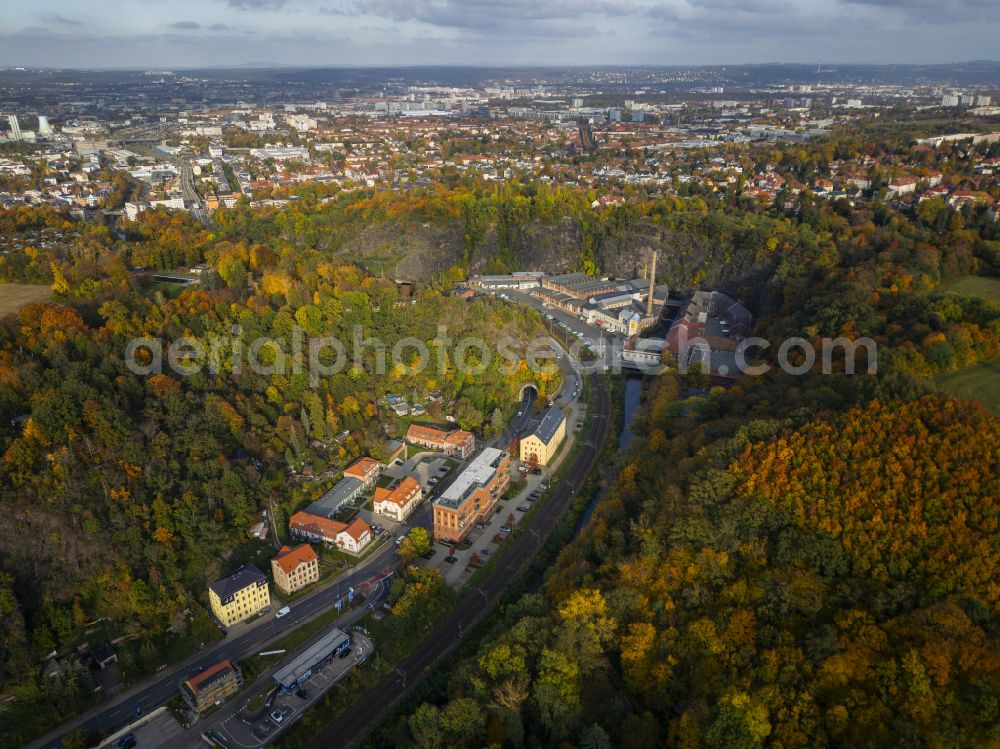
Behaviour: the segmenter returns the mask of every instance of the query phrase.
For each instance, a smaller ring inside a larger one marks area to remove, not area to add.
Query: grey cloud
[[[232,30],[232,27],[222,23],[214,23],[207,27],[209,30],[216,31],[227,31]]]
[[[866,7],[897,12],[905,17],[945,24],[977,18],[994,18],[997,11],[997,0],[839,0],[844,5]]]
[[[771,13],[786,12],[795,9],[788,0],[693,0],[690,4],[694,7],[709,10],[719,10],[746,13]]]
[[[284,6],[288,0],[227,0],[229,6],[246,11],[260,11],[275,10]]]
[[[352,4],[342,7],[323,7],[320,12],[332,15],[362,15],[382,17],[398,22],[416,21],[439,27],[481,31],[513,31],[528,36],[549,35],[559,36],[594,32],[593,28],[579,24],[581,19],[591,16],[611,16],[635,13],[638,7],[630,0],[593,0],[587,3],[576,0],[358,0]]]
[[[48,13],[41,16],[42,20],[48,23],[52,24],[68,26],[83,26],[82,22],[78,20],[66,17],[56,13]]]
[[[179,21],[167,25],[168,28],[180,30],[193,30],[200,29],[201,25],[197,22],[191,21]]]
[[[645,13],[653,24],[650,33],[700,41],[743,41],[749,37],[760,40],[786,37],[809,38],[828,36],[831,28],[851,29],[855,37],[867,33],[846,17],[805,13],[781,0],[752,0],[736,3],[731,0],[700,0],[696,4],[693,0],[687,4],[663,4],[647,7]]]

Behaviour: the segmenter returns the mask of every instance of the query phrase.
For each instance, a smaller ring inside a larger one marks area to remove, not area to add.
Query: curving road
[[[284,618],[264,617],[248,625],[239,625],[220,641],[201,650],[190,659],[167,669],[139,685],[120,694],[96,708],[62,725],[58,729],[26,746],[39,749],[56,749],[61,746],[63,735],[81,727],[85,732],[100,731],[109,735],[135,720],[137,706],[145,713],[166,703],[178,694],[178,683],[226,657],[235,662],[266,649],[267,644],[335,606],[336,600],[352,586],[359,592],[400,561],[392,543],[386,543],[355,569],[335,583],[329,584],[292,603],[292,615]]]
[[[353,570],[296,601],[292,606],[294,615],[278,620],[268,616],[246,625],[238,625],[222,640],[203,649],[185,661],[174,665],[73,719],[25,746],[31,749],[58,749],[65,734],[80,728],[87,733],[99,731],[108,736],[134,721],[138,707],[144,714],[166,703],[178,693],[178,683],[225,658],[237,661],[266,649],[267,645],[297,627],[334,607],[338,599],[352,586],[359,592],[401,561],[392,543],[384,545]],[[600,438],[592,440],[597,448],[585,447],[561,484],[526,525],[516,529],[520,535],[509,542],[504,564],[494,570],[484,587],[491,599],[509,581],[515,562],[531,556],[539,539],[532,532],[543,536],[553,527],[565,508],[572,493],[566,489],[568,483],[574,491],[586,476],[606,435],[609,404],[602,410],[595,411],[594,417],[605,414],[596,431]],[[505,448],[509,441],[532,421],[535,396],[529,392],[522,400],[522,407],[503,433],[493,441],[496,446]],[[470,626],[485,610],[482,594],[475,594],[471,610],[466,598],[449,619],[451,623],[447,643],[453,643],[457,625]],[[560,403],[575,400],[580,375],[574,370],[568,356],[563,353],[560,358],[565,377]],[[431,527],[430,503],[424,502],[407,524]],[[582,457],[592,455],[587,468],[581,472],[578,466]],[[601,379],[601,394],[608,396]],[[439,493],[443,487],[439,486],[433,494]],[[418,661],[414,667],[425,668]],[[433,639],[436,629],[427,639]]]
[[[500,594],[524,563],[535,555],[543,540],[554,528],[567,508],[572,498],[595,466],[610,429],[611,404],[609,391],[602,375],[592,373],[590,380],[595,397],[592,413],[593,431],[553,493],[537,512],[530,516],[527,522],[516,528],[514,537],[507,542],[499,564],[491,570],[478,589],[465,597],[447,618],[434,628],[397,670],[360,696],[352,706],[336,717],[309,746],[313,749],[326,749],[350,745],[366,735],[371,725],[398,700],[415,681],[455,646],[462,636],[496,605]]]

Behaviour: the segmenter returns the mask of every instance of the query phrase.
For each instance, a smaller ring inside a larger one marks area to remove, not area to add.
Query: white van
[[[290,612],[290,607],[284,606],[277,611],[275,615],[275,619],[279,619],[289,614]]]

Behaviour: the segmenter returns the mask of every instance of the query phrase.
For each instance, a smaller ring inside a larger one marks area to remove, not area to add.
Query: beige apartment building
[[[283,546],[278,555],[271,562],[273,578],[278,589],[287,594],[293,593],[319,580],[318,556],[309,544],[305,543],[295,547]]]

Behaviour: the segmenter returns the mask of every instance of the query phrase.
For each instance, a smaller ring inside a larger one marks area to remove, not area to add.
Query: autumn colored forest
[[[302,469],[333,474],[352,457],[381,450],[384,393],[441,390],[461,426],[491,436],[509,419],[525,370],[417,374],[414,359],[377,375],[370,357],[311,388],[305,375],[234,373],[226,361],[217,375],[139,377],[124,367],[125,344],[134,336],[193,337],[208,343],[240,326],[243,343],[263,334],[287,342],[293,327],[350,341],[355,325],[390,345],[408,335],[431,342],[443,320],[452,334],[527,339],[543,329],[537,315],[486,299],[467,304],[449,292],[469,272],[532,268],[532,241],[548,246],[554,267],[625,275],[624,259],[637,247],[658,249],[671,288],[723,287],[752,306],[759,336],[871,336],[879,345],[878,375],[753,376],[728,390],[689,391],[698,382],[669,374],[648,383],[632,449],[603,466],[604,497],[578,539],[563,550],[537,588],[505,606],[476,650],[449,665],[444,688],[424,694],[421,705],[385,723],[376,741],[414,746],[995,746],[1000,744],[1000,589],[997,582],[1000,425],[985,407],[937,393],[933,378],[1000,355],[1000,306],[941,287],[959,277],[1000,275],[1000,228],[983,208],[930,205],[908,215],[879,200],[855,206],[789,194],[767,207],[724,191],[667,197],[631,192],[626,208],[592,211],[587,194],[572,187],[456,180],[430,189],[317,195],[307,187],[284,209],[254,209],[244,200],[206,229],[185,214],[149,211],[121,237],[46,207],[0,212],[0,235],[31,238],[46,230],[63,238],[0,257],[0,280],[52,285],[53,301],[25,306],[0,327],[0,603],[0,693],[17,695],[16,706],[0,714],[0,728],[17,739],[89,704],[84,674],[53,681],[39,675],[46,654],[71,651],[97,619],[110,621],[131,678],[152,671],[178,643],[218,636],[206,612],[205,583],[238,563],[251,526],[268,507],[280,523],[327,485],[299,483]],[[366,231],[415,236],[429,226],[443,231],[437,264],[409,299],[382,272],[399,248],[364,252]],[[850,141],[757,156],[804,172],[859,143]],[[175,270],[208,263],[197,290],[170,288],[134,269]]]
[[[509,604],[473,654],[451,669],[437,699],[427,701],[382,733],[380,741],[421,746],[473,745],[631,747],[995,746],[999,738],[1000,651],[996,573],[1000,542],[997,532],[1000,486],[1000,420],[980,407],[933,394],[903,401],[884,392],[857,393],[846,383],[790,389],[763,384],[715,397],[695,409],[678,409],[676,383],[668,379],[651,384],[638,439],[581,537],[564,549],[542,589]],[[473,716],[471,723],[447,720],[452,712]]]
[[[536,315],[498,302],[461,300],[442,288],[423,288],[415,297],[403,296],[391,280],[373,278],[355,266],[315,250],[218,240],[186,220],[159,215],[143,226],[165,246],[186,247],[188,262],[211,262],[201,288],[164,287],[130,273],[105,231],[90,229],[71,246],[80,259],[72,264],[49,259],[54,301],[26,305],[0,329],[0,451],[0,639],[6,657],[0,665],[0,684],[17,699],[0,717],[6,735],[25,736],[90,701],[90,677],[78,672],[59,679],[38,678],[40,664],[50,652],[72,652],[95,626],[116,639],[127,679],[136,679],[185,649],[221,636],[207,612],[206,583],[232,571],[253,549],[249,532],[266,509],[284,534],[288,517],[332,485],[342,467],[363,454],[379,457],[395,423],[383,395],[440,392],[458,426],[491,437],[512,417],[521,385],[530,379],[544,394],[558,386],[558,374],[530,373],[524,360],[480,362],[475,348],[464,358],[469,374],[458,368],[452,348],[436,341],[441,330],[455,341],[470,335],[493,343],[504,337],[527,344],[543,330]],[[186,335],[206,346],[225,339],[217,371],[181,377],[166,367],[163,373],[140,377],[125,368],[125,351],[133,337],[154,337],[168,344]],[[309,336],[335,336],[346,344],[347,366],[312,387],[308,367],[295,372],[294,328]],[[281,354],[268,344],[258,355],[273,373],[234,372],[233,339],[246,363],[250,344],[263,336],[282,343]],[[428,362],[409,346],[400,362],[390,356],[396,342],[411,336],[428,344]],[[386,370],[379,372],[377,347],[366,338],[385,346]],[[52,223],[55,217],[42,211],[32,220]],[[300,480],[305,467],[317,480]]]

